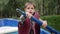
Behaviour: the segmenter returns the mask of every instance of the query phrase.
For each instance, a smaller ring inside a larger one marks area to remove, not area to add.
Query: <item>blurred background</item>
[[[40,18],[44,20],[47,20],[49,26],[51,26],[57,30],[60,31],[60,0],[0,0],[0,19],[5,18],[12,18],[20,20],[19,19],[20,15],[16,10],[17,6],[18,7],[22,10],[24,11],[24,4],[29,1],[31,1],[35,3],[36,4],[36,8],[40,14]]]

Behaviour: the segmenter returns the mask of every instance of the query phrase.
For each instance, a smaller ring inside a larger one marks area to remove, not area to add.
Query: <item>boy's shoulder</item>
[[[39,12],[35,12],[35,14],[39,15]]]

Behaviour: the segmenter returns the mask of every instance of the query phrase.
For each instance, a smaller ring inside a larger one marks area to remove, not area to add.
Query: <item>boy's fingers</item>
[[[43,21],[42,27],[43,25],[44,29],[47,25],[47,21]]]
[[[26,12],[26,16],[29,18],[31,18],[32,14],[31,14],[28,12]]]

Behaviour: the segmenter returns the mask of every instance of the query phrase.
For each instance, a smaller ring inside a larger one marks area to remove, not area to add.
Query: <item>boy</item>
[[[47,22],[42,20],[42,19],[39,18],[39,14],[35,9],[35,4],[31,2],[27,2],[25,5],[25,9],[26,15],[28,17],[24,17],[22,14],[20,17],[21,22],[20,22],[18,26],[18,30],[19,34],[29,34],[31,30],[32,31],[35,32],[32,34],[40,34],[40,26],[36,23],[30,20],[31,16],[33,16],[41,21],[42,21],[43,25],[42,23],[42,26],[45,27],[47,26]]]

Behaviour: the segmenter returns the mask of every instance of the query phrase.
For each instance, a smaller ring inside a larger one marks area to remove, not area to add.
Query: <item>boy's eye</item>
[[[32,7],[31,9],[33,9]]]
[[[29,9],[31,8],[26,8]]]
[[[29,9],[35,9],[33,8],[26,8]]]

